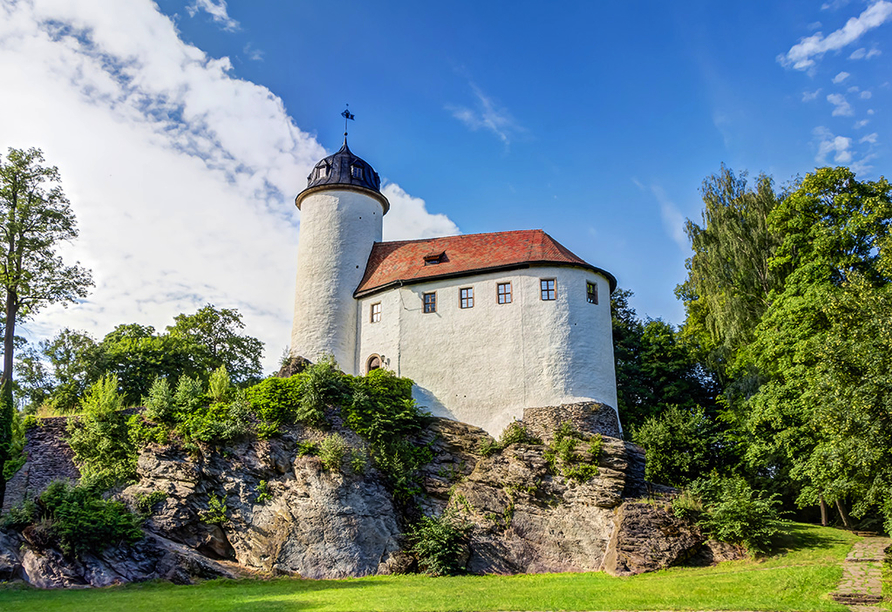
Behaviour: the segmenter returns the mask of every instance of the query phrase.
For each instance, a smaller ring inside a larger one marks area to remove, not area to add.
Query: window
[[[505,283],[497,283],[497,304],[508,304],[512,302],[512,295],[511,282]]]
[[[586,282],[586,289],[587,301],[588,303],[598,305],[598,295],[597,284],[590,282]]]
[[[423,313],[436,313],[436,292],[430,293],[423,293]]]
[[[381,318],[381,307],[382,307],[381,303],[376,303],[371,305],[370,312],[370,322],[375,323],[380,322]]]
[[[316,178],[319,179],[326,178],[329,173],[329,166],[326,164],[316,167]]]
[[[465,309],[474,307],[473,287],[469,288],[460,288],[460,308]]]
[[[556,281],[553,279],[540,279],[541,300],[546,301],[551,301],[556,299]]]
[[[381,358],[377,355],[371,355],[367,361],[367,367],[366,371],[367,373],[382,367]]]
[[[441,252],[437,253],[431,253],[424,256],[424,265],[433,265],[440,264],[444,260],[445,252]]]
[[[351,174],[353,178],[362,179],[363,175],[363,170],[361,167],[357,166],[352,166],[351,169]]]

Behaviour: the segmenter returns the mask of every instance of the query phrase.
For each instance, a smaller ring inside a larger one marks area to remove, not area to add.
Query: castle
[[[414,398],[434,414],[476,425],[496,436],[513,420],[528,418],[531,410],[586,406],[592,412],[610,413],[605,433],[619,435],[609,293],[616,288],[616,279],[608,272],[585,262],[541,230],[512,231],[393,242],[382,242],[383,218],[391,206],[380,190],[380,177],[369,164],[351,152],[345,140],[342,149],[317,163],[295,203],[301,212],[298,250],[296,296],[290,354],[315,360],[330,353],[345,372],[357,375],[382,367],[415,381]]]

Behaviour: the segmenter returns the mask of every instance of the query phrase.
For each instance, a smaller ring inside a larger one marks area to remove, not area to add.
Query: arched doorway
[[[381,357],[377,354],[373,354],[368,358],[367,362],[366,373],[373,371],[382,367]]]

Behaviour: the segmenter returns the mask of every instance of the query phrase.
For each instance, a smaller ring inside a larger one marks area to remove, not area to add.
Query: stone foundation
[[[611,406],[597,402],[581,402],[556,406],[529,408],[524,409],[523,422],[529,431],[542,439],[546,443],[551,440],[556,429],[564,422],[569,421],[577,430],[588,433],[599,433],[606,436],[622,439],[620,427],[616,412]]]

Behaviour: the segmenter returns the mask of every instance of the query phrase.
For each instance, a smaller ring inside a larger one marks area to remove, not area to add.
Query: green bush
[[[570,422],[563,422],[556,431],[552,440],[545,450],[543,455],[553,472],[558,473],[571,480],[581,483],[586,482],[599,474],[598,466],[602,445],[602,435],[587,436],[576,430]]]
[[[319,425],[325,422],[325,409],[328,405],[345,403],[350,394],[350,385],[349,378],[340,372],[333,357],[327,357],[308,367],[299,375],[303,380],[303,389],[295,417],[298,422],[310,425]]]
[[[209,378],[208,393],[212,400],[219,403],[227,401],[231,386],[230,379],[225,366],[221,365],[218,369],[213,372]]]
[[[205,400],[205,396],[203,386],[201,380],[184,375],[179,379],[176,391],[174,395],[174,401],[177,411],[188,414],[200,408],[203,404]]]
[[[467,556],[468,534],[473,526],[448,510],[438,517],[422,517],[417,523],[410,527],[407,534],[410,544],[410,552],[416,557],[420,569],[425,573],[432,576],[454,575],[464,572],[465,566],[462,561]]]
[[[736,476],[725,478],[714,476],[707,479],[700,479],[692,482],[687,493],[674,500],[673,509],[676,515],[693,519],[699,524],[706,534],[717,540],[745,546],[752,553],[764,553],[771,549],[778,537],[789,532],[789,523],[779,518],[777,495],[765,496],[764,492],[753,490],[742,477]]]
[[[128,417],[122,410],[123,401],[118,391],[117,376],[109,375],[101,378],[87,391],[81,406],[84,413],[68,421],[67,430],[69,435],[68,442],[74,453],[83,478],[103,488],[135,478],[137,454],[129,433]]]
[[[16,529],[21,529],[37,520],[39,513],[38,505],[33,500],[27,499],[17,506],[12,506],[0,520],[0,527],[4,527]]]
[[[268,378],[251,387],[247,391],[247,398],[258,419],[270,429],[277,430],[280,424],[292,423],[295,419],[298,405],[301,399],[303,384],[302,375],[296,375],[289,378]]]
[[[73,486],[62,480],[51,484],[40,496],[38,502],[39,516],[44,522],[46,533],[54,539],[64,553],[79,557],[88,552],[98,552],[108,546],[123,542],[132,543],[142,538],[141,519],[129,511],[122,502],[102,499],[97,488],[83,485]]]
[[[500,436],[498,441],[485,440],[480,443],[478,451],[484,456],[487,457],[500,452],[512,444],[518,443],[523,444],[542,445],[542,440],[530,433],[522,423],[514,421],[504,430]]]
[[[151,515],[155,506],[168,498],[168,494],[163,491],[157,490],[147,494],[139,494],[136,498],[136,505],[140,514],[147,517]]]
[[[199,518],[204,522],[208,524],[214,524],[221,525],[228,521],[228,510],[225,497],[219,497],[215,494],[211,494],[209,498],[208,510],[199,513]]]
[[[318,455],[321,460],[324,467],[329,470],[334,471],[340,470],[341,465],[346,454],[350,449],[343,437],[338,434],[334,433],[326,436],[320,444]]]
[[[272,496],[269,490],[269,484],[267,480],[260,480],[257,487],[257,494],[255,500],[256,504],[264,504],[272,498]]]
[[[145,407],[145,416],[151,420],[163,423],[173,423],[176,419],[176,412],[174,396],[167,379],[159,377],[154,380],[147,397],[143,398],[143,403]]]

